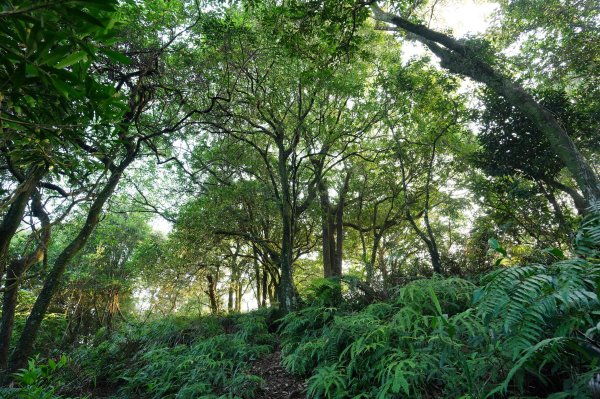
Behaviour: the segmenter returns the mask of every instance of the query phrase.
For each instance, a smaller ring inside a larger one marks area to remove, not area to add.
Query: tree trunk
[[[560,205],[553,191],[553,187],[546,188],[543,183],[539,180],[538,185],[540,189],[547,199],[551,205],[554,212],[555,218],[558,225],[558,231],[564,238],[568,238],[569,233],[569,229],[564,214]]]
[[[267,270],[263,270],[262,275],[262,307],[266,307],[267,305],[267,299],[269,291],[268,282],[268,274]]]
[[[350,176],[350,172],[348,172],[345,179],[344,184],[340,191],[339,196],[338,203],[335,207],[331,205],[329,197],[328,188],[323,178],[318,183],[318,187],[322,216],[322,250],[324,277],[339,277],[342,275],[343,253],[343,215],[345,203],[345,196],[348,189]]]
[[[234,296],[233,281],[230,281],[228,288],[228,302],[227,307],[228,313],[232,313],[234,308]]]
[[[25,210],[33,191],[45,172],[45,168],[39,167],[35,167],[27,177],[20,184],[17,188],[11,204],[0,225],[0,285],[8,263],[8,254],[10,243],[22,220]]]
[[[377,251],[380,253],[379,259],[380,257],[379,266],[380,270],[381,270],[383,286],[385,292],[387,292],[389,287],[391,284],[387,265],[385,261],[385,259],[381,251]]]
[[[283,143],[278,143],[279,148],[278,161],[278,168],[281,187],[281,204],[282,230],[281,247],[280,270],[281,274],[279,284],[279,305],[283,313],[287,313],[297,307],[297,298],[293,280],[293,260],[294,230],[292,202],[289,177],[287,165],[287,152],[283,147]]]
[[[469,77],[488,86],[498,94],[503,96],[509,103],[518,109],[532,121],[537,128],[545,134],[554,152],[559,156],[574,178],[586,201],[586,207],[593,203],[600,201],[600,181],[594,171],[584,158],[568,134],[550,112],[541,105],[518,84],[494,69],[488,63],[477,57],[474,51],[462,43],[447,35],[432,30],[422,25],[415,24],[398,16],[384,12],[375,5],[371,5],[376,20],[392,24],[409,33],[411,38],[419,41],[426,45],[431,51],[441,59],[441,65],[452,72]]]
[[[343,215],[345,204],[345,197],[348,186],[350,175],[350,173],[348,173],[343,187],[340,193],[339,201],[336,208],[335,217],[335,228],[336,234],[335,257],[333,266],[332,275],[338,277],[342,277],[343,255],[343,243],[344,239],[343,220]]]
[[[433,269],[435,273],[442,274],[443,272],[442,263],[441,261],[436,239],[430,224],[429,219],[429,207],[428,204],[425,210],[423,218],[426,229],[427,235],[429,239],[426,241],[429,251]]]
[[[428,245],[428,249],[433,269],[435,273],[442,274],[443,272],[442,263],[440,257],[440,255],[435,242],[430,241]]]
[[[5,370],[7,366],[9,350],[13,328],[19,288],[18,280],[22,277],[25,267],[25,259],[13,260],[7,270],[7,277],[5,285],[5,290],[3,300],[1,325],[0,328],[0,370]]]
[[[49,273],[29,315],[17,345],[10,359],[9,369],[11,373],[25,366],[28,359],[32,353],[34,343],[40,326],[67,266],[71,260],[83,247],[99,222],[103,207],[116,188],[122,176],[124,171],[135,158],[136,152],[134,146],[128,145],[127,154],[120,164],[112,170],[109,178],[106,184],[96,197],[89,209],[85,223],[77,235],[58,256],[54,263],[52,269]]]
[[[243,294],[242,283],[239,278],[236,282],[236,309],[235,307],[236,312],[241,312],[242,308]]]
[[[374,232],[373,243],[369,260],[369,264],[372,269],[374,274],[377,257],[378,252],[380,243],[383,236],[383,228],[381,229],[376,229],[375,227]]]
[[[276,295],[279,290],[275,281],[271,278],[269,282],[268,289],[269,304],[272,306],[276,303],[277,303],[277,295]]]
[[[557,181],[548,179],[548,180],[543,181],[551,187],[555,188],[567,194],[571,197],[579,215],[581,215],[585,213],[587,205],[586,206],[586,201],[577,190],[571,187],[565,185]]]
[[[334,267],[336,255],[335,252],[335,239],[334,235],[335,229],[335,224],[330,204],[329,197],[325,183],[321,180],[318,185],[321,211],[322,237],[322,250],[323,272],[324,277],[327,278],[334,275]]]
[[[261,308],[262,287],[261,282],[261,274],[259,265],[258,260],[258,255],[257,250],[255,246],[253,246],[253,264],[255,277],[256,289],[256,294],[257,308]]]
[[[218,304],[216,292],[216,282],[212,275],[208,274],[206,277],[208,284],[207,294],[209,298],[210,307],[211,309],[211,313],[214,315],[218,313]]]
[[[293,255],[292,251],[293,247],[291,228],[292,223],[289,215],[284,215],[283,225],[282,248],[282,254],[280,262],[281,274],[279,288],[279,304],[284,313],[287,313],[296,307],[296,303],[295,290],[293,284],[292,263]]]
[[[51,231],[50,220],[42,205],[41,197],[38,191],[34,190],[32,197],[32,206],[33,214],[41,223],[41,231],[38,244],[35,250],[28,255],[22,258],[14,260],[8,268],[2,307],[2,318],[0,321],[0,370],[5,370],[7,366],[10,343],[13,329],[19,289],[21,279],[29,268],[36,263],[44,259],[47,247],[50,240]]]

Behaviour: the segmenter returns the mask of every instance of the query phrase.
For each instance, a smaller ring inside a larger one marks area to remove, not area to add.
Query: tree
[[[297,306],[297,297],[293,282],[293,265],[299,220],[314,200],[324,175],[347,156],[345,149],[365,132],[378,115],[361,97],[366,71],[364,63],[334,65],[328,54],[313,59],[300,54],[287,43],[283,46],[271,46],[272,41],[250,23],[243,23],[222,33],[215,44],[216,69],[227,72],[220,82],[221,97],[212,112],[200,121],[218,140],[242,145],[254,153],[252,168],[244,168],[245,172],[251,171],[245,179],[263,181],[270,187],[272,199],[277,205],[281,222],[280,249],[277,255],[281,276],[279,290],[280,306],[285,312]],[[275,21],[260,19],[276,17],[268,13],[257,15],[255,24],[263,29],[280,24],[286,26],[290,24],[283,12]],[[241,18],[232,10],[232,15],[226,17],[233,22]]]
[[[19,286],[24,275],[31,266],[44,259],[50,239],[51,220],[43,205],[42,188],[66,198],[72,195],[51,181],[60,179],[59,173],[68,178],[74,177],[68,166],[78,161],[89,167],[89,160],[80,161],[75,158],[81,153],[79,127],[114,117],[119,101],[111,98],[110,88],[100,83],[89,73],[91,62],[98,52],[96,41],[107,37],[106,30],[114,22],[112,18],[116,2],[108,1],[103,4],[85,1],[81,4],[62,4],[58,2],[49,2],[38,5],[26,2],[8,8],[0,13],[3,28],[0,33],[2,66],[0,72],[4,82],[0,96],[0,120],[3,175],[3,192],[7,194],[0,207],[4,211],[0,229],[0,282],[3,276],[8,259],[9,245],[26,212],[27,205],[31,200],[31,212],[39,221],[39,232],[34,225],[32,238],[38,241],[36,249],[10,262],[5,289],[0,334],[4,338],[0,344],[0,369],[5,369],[13,324]],[[56,218],[55,223],[64,218],[64,214]],[[80,5],[86,6],[86,11],[79,10]],[[51,171],[52,175],[42,180]]]
[[[494,56],[477,48],[476,43],[461,42],[447,35],[430,29],[423,25],[414,23],[400,16],[381,10],[375,3],[371,7],[375,19],[395,26],[402,31],[407,32],[409,38],[424,43],[441,61],[441,65],[451,71],[471,78],[486,85],[503,97],[513,106],[518,109],[531,120],[537,128],[545,134],[553,150],[562,160],[576,181],[586,200],[587,206],[600,200],[600,180],[583,156],[569,135],[552,114],[535,100],[526,90],[509,77],[501,73],[494,64],[495,60]]]
[[[559,175],[565,164],[552,150],[543,133],[539,130],[519,111],[510,105],[502,98],[488,92],[483,96],[485,108],[478,118],[484,128],[479,137],[483,149],[476,154],[477,159],[476,164],[492,176],[521,175],[545,186],[545,191],[549,196],[549,201],[556,207],[552,192],[557,189],[564,192],[571,197],[579,213],[585,213],[586,201],[575,189],[560,182]],[[564,93],[548,90],[539,94],[541,104],[553,113],[563,126],[572,132],[573,138],[578,144],[592,153],[596,150],[598,145],[593,138],[594,134],[589,130],[593,123],[588,116],[578,111],[569,101]],[[556,209],[558,219],[561,210]]]
[[[67,326],[64,342],[73,342],[77,337],[92,334],[102,326],[112,330],[115,326],[117,319],[125,319],[126,307],[131,305],[134,282],[142,275],[143,269],[141,264],[132,262],[141,243],[151,238],[150,228],[145,217],[138,214],[116,213],[114,209],[99,224],[86,244],[73,261],[74,267],[67,271],[61,288],[54,299],[54,303],[61,303],[67,316]],[[77,219],[70,223],[80,224]]]
[[[51,170],[57,178],[58,169],[75,160],[69,152],[79,153],[80,128],[112,118],[120,101],[113,99],[111,89],[97,81],[97,77],[89,73],[91,62],[99,54],[98,40],[110,38],[106,30],[114,24],[115,1],[109,0],[101,4],[95,1],[69,2],[50,1],[39,4],[27,1],[8,6],[0,13],[1,28],[0,33],[0,80],[4,82],[0,88],[0,129],[2,133],[0,148],[2,155],[2,199],[0,210],[3,214],[0,224],[0,283],[5,270],[9,245],[21,221],[30,198],[39,185],[64,195],[65,191],[49,180],[41,181]]]
[[[187,15],[169,6],[152,3],[146,19],[137,18],[136,9],[130,9],[130,23],[141,23],[140,32],[145,32],[148,36],[134,36],[126,29],[120,30],[129,58],[113,50],[106,50],[107,58],[98,59],[93,69],[99,78],[112,83],[106,86],[112,97],[124,102],[104,124],[86,131],[97,134],[89,141],[80,135],[75,135],[75,142],[81,150],[96,161],[87,176],[93,178],[94,182],[86,193],[86,215],[80,229],[55,259],[35,302],[16,347],[12,354],[8,370],[15,371],[23,366],[30,354],[41,323],[69,263],[85,245],[99,222],[105,205],[114,193],[126,170],[146,148],[152,151],[158,151],[158,145],[165,136],[183,127],[194,109],[183,111],[185,100],[176,92],[170,91],[169,86],[174,83],[161,73],[168,64],[166,55],[169,46],[183,45],[176,39],[189,27],[181,26],[187,19]],[[169,21],[171,30],[164,35],[153,27],[163,23],[166,15],[180,15]],[[162,13],[153,14],[157,7],[163,7]],[[145,111],[150,110],[162,110],[156,115]]]

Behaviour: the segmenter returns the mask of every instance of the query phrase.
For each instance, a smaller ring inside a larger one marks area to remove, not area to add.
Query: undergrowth
[[[348,278],[338,281],[323,279],[315,281],[305,296],[308,305],[278,321],[284,365],[290,372],[307,377],[307,398],[355,399],[422,398],[591,398],[588,384],[598,379],[600,354],[600,303],[598,299],[600,276],[600,206],[585,218],[575,237],[572,254],[568,257],[558,250],[550,249],[554,262],[499,268],[476,282],[454,277],[417,280],[397,289],[388,299],[369,303],[353,280]],[[62,396],[158,399],[215,398],[254,398],[263,381],[251,373],[252,361],[274,350],[276,336],[268,331],[274,323],[273,310],[265,310],[223,317],[173,317],[151,321],[125,324],[116,331],[101,330],[88,342],[69,354],[70,362],[33,363],[16,378],[20,385],[9,393],[32,399],[55,399]],[[491,248],[507,257],[507,252],[496,243]]]
[[[147,323],[131,324],[117,331],[100,330],[91,344],[81,347],[72,354],[73,361],[63,375],[68,384],[63,390],[68,393],[82,395],[88,392],[109,391],[113,398],[181,398],[252,398],[262,382],[260,378],[250,374],[250,361],[272,351],[273,337],[268,331],[268,310],[249,314],[220,317],[209,316],[198,318],[173,317]]]
[[[590,397],[587,385],[593,375],[599,371],[600,304],[598,300],[598,283],[600,279],[600,213],[597,209],[585,219],[575,239],[573,256],[569,258],[555,251],[556,261],[548,265],[536,264],[499,269],[485,276],[480,287],[460,278],[434,278],[415,281],[399,289],[392,299],[360,308],[332,302],[332,292],[340,292],[339,282],[319,280],[312,289],[312,304],[284,317],[281,332],[285,366],[292,372],[308,377],[308,398],[462,398],[517,397],[584,398]]]

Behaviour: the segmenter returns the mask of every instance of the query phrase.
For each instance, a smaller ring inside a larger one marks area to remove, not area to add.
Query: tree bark
[[[29,315],[16,347],[11,356],[9,364],[9,369],[11,373],[25,366],[27,359],[31,356],[35,340],[40,326],[69,262],[83,247],[99,222],[103,207],[116,188],[125,170],[135,158],[137,150],[132,144],[128,143],[125,157],[118,166],[112,169],[109,179],[93,201],[87,215],[86,221],[77,235],[58,256],[53,265],[52,269],[49,273]]]
[[[267,305],[267,299],[269,291],[268,282],[268,272],[265,270],[263,270],[262,275],[262,307],[266,307]]]
[[[421,42],[427,46],[434,54],[440,58],[442,66],[452,72],[466,76],[489,87],[528,117],[539,130],[543,132],[549,141],[553,150],[561,159],[574,178],[586,201],[586,209],[590,204],[600,201],[600,180],[578,149],[568,134],[550,112],[541,105],[517,83],[497,71],[490,65],[481,59],[466,45],[449,36],[430,29],[422,25],[415,24],[399,16],[385,12],[375,5],[370,5],[375,19],[384,22],[392,24],[408,33],[410,38]]]
[[[559,190],[565,193],[571,197],[579,215],[581,215],[585,213],[587,207],[585,198],[581,196],[581,194],[575,189],[571,187],[565,185],[557,181],[553,180],[545,180],[544,182],[550,186]]]
[[[36,186],[46,171],[45,167],[35,167],[28,176],[27,175],[17,188],[11,204],[0,225],[0,284],[1,284],[8,262],[8,253],[11,241],[23,218],[27,204]]]
[[[335,210],[336,247],[335,248],[335,261],[333,267],[333,276],[339,277],[342,276],[343,262],[343,247],[344,237],[343,220],[346,196],[348,190],[351,173],[347,172],[345,180],[342,189],[341,189],[337,206]]]
[[[261,276],[260,269],[258,261],[258,253],[257,249],[255,245],[253,245],[253,261],[254,275],[256,287],[256,296],[257,306],[258,308],[262,307],[261,304],[261,291],[262,293],[261,287],[262,289],[261,282]]]
[[[367,284],[373,284],[374,280],[374,269],[371,263],[367,254],[366,240],[363,232],[361,231],[359,235],[361,243],[362,255],[362,259],[366,270],[367,276],[366,278]]]
[[[234,304],[234,296],[233,281],[230,281],[228,288],[228,300],[227,307],[228,313],[232,313],[233,312]]]
[[[277,303],[277,293],[279,290],[277,283],[275,282],[273,278],[271,278],[268,285],[268,296],[270,305],[273,305]]]
[[[243,294],[242,284],[241,280],[238,275],[238,278],[236,282],[236,304],[235,308],[236,312],[241,312],[242,308]]]
[[[208,274],[206,277],[208,284],[207,294],[209,298],[210,307],[211,309],[211,313],[214,315],[218,313],[218,304],[216,292],[216,282],[212,275]]]
[[[7,366],[10,343],[13,329],[19,289],[20,281],[30,267],[36,263],[44,259],[47,247],[50,240],[51,232],[50,220],[42,205],[40,193],[34,189],[32,196],[32,206],[33,214],[41,223],[41,230],[38,244],[35,250],[28,255],[22,258],[14,260],[8,268],[2,307],[2,318],[0,321],[0,370],[5,370]]]
[[[542,181],[537,181],[540,190],[544,195],[552,207],[556,221],[558,225],[558,230],[564,238],[568,237],[569,233],[568,225],[565,218],[564,214],[558,201],[553,191],[553,187],[546,188]]]
[[[348,172],[339,194],[338,204],[333,207],[329,198],[328,188],[326,182],[322,179],[319,180],[318,187],[322,217],[322,252],[324,277],[339,277],[342,275],[343,253],[343,215],[345,203],[345,198],[349,183],[350,177],[350,172]]]
[[[279,285],[279,307],[285,314],[297,307],[297,298],[293,280],[293,271],[292,273],[293,261],[294,230],[292,203],[289,176],[287,165],[288,154],[281,141],[277,143],[279,148],[278,161],[278,169],[281,188],[281,200],[282,236],[280,266],[281,275]]]
[[[329,196],[325,183],[322,179],[318,184],[319,195],[321,211],[322,239],[322,250],[323,274],[325,278],[331,277],[334,275],[335,249],[335,239],[334,234],[335,224],[330,203]]]

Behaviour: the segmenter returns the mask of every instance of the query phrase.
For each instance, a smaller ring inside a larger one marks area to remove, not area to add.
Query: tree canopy
[[[436,22],[443,18],[451,28],[462,17],[449,11],[461,1],[257,0],[138,0],[13,0],[0,3],[0,297],[0,395],[34,398],[78,397],[203,398],[300,397],[321,398],[464,397],[597,397],[600,387],[597,370],[599,314],[600,182],[599,12],[595,1],[493,1],[486,30],[459,37]]]

